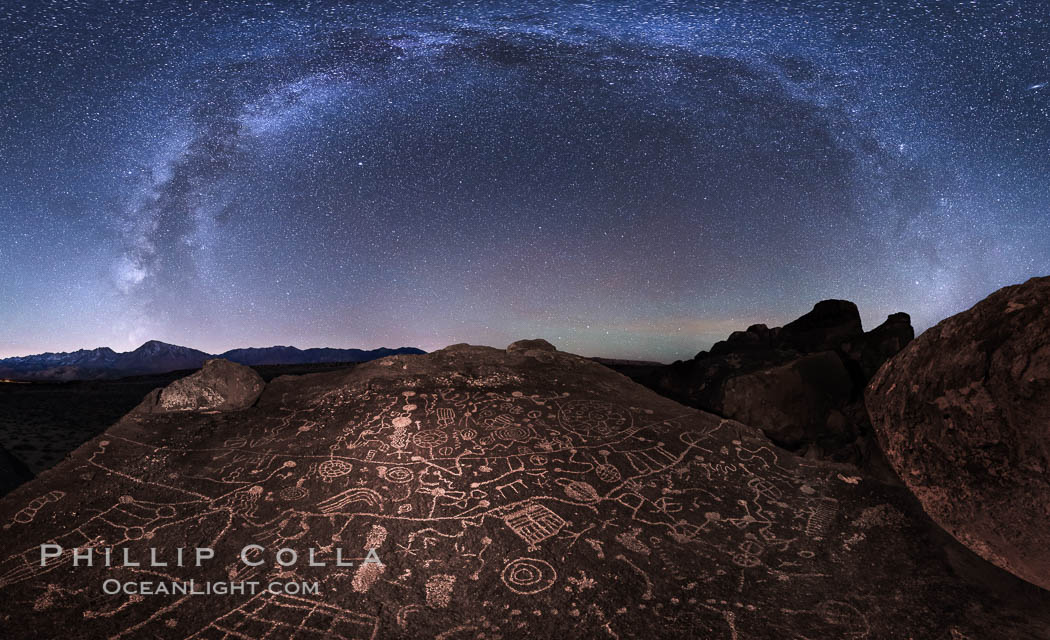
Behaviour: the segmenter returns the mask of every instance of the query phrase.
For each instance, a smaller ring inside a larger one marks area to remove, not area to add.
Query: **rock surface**
[[[54,468],[0,501],[0,579],[0,637],[13,638],[95,637],[102,638],[530,638],[881,639],[1050,638],[1050,595],[984,563],[930,524],[910,493],[852,474],[847,466],[803,460],[773,446],[758,430],[677,404],[590,360],[534,345],[507,350],[459,345],[425,356],[393,356],[341,372],[275,378],[252,407],[229,413],[132,413]],[[102,580],[155,584],[192,579],[202,585],[240,581],[261,582],[260,593],[219,596],[103,595]],[[127,548],[132,559],[148,562],[149,547],[156,547],[167,567],[72,566],[67,556],[40,567],[39,544]],[[174,548],[213,547],[215,559],[180,567],[173,562]],[[318,583],[318,593],[289,595],[266,590],[271,581]],[[277,564],[276,551],[284,547],[296,550],[300,561],[287,567]],[[245,567],[238,555],[248,543],[264,546],[247,557],[263,564]],[[372,548],[383,565],[360,563]],[[335,567],[337,552],[355,566]],[[310,548],[325,567],[309,566]]]
[[[3,495],[20,485],[32,479],[33,475],[30,469],[17,457],[0,444],[0,495]]]
[[[870,426],[863,402],[863,389],[876,370],[915,336],[907,313],[893,313],[886,322],[865,334],[859,312],[854,302],[827,299],[816,304],[811,312],[782,327],[771,329],[761,323],[731,334],[727,340],[716,343],[709,352],[700,352],[694,359],[660,367],[610,366],[657,391],[682,403],[761,428],[776,444],[814,457],[861,464],[874,454]]]
[[[1050,589],[1050,278],[1038,278],[996,292],[978,304],[928,330],[879,371],[867,391],[867,402],[880,442],[891,463],[934,520],[976,552],[992,562],[1037,585]]]
[[[134,411],[144,413],[162,413],[188,411],[231,411],[244,409],[250,406],[258,399],[266,384],[260,375],[249,367],[220,359],[213,359],[205,362],[200,370],[165,387],[152,391]]]

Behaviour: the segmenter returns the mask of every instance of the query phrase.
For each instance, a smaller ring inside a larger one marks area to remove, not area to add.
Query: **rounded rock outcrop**
[[[188,411],[233,411],[247,408],[253,405],[265,387],[265,382],[258,373],[249,367],[221,359],[213,359],[205,362],[202,369],[163,388],[152,391],[134,411],[138,413],[164,413]]]
[[[1050,590],[1050,276],[999,290],[970,309],[945,320],[924,333],[878,371],[866,392],[866,403],[881,446],[899,475],[921,502],[928,514],[952,535],[986,559],[1032,583]]]
[[[546,340],[542,339],[522,339],[514,342],[507,347],[506,351],[509,353],[535,351],[548,351],[552,352],[557,351],[556,347]]]

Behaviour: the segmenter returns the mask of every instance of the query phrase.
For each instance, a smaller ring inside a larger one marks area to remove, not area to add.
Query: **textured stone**
[[[160,413],[190,411],[230,411],[244,409],[253,405],[265,387],[265,383],[259,374],[249,367],[220,359],[213,359],[205,362],[202,369],[165,387],[152,391],[134,411],[146,413]]]
[[[0,497],[16,487],[32,479],[33,475],[27,466],[18,458],[0,444]]]
[[[880,464],[863,401],[863,390],[874,371],[914,336],[908,313],[894,313],[875,329],[864,333],[856,304],[842,300],[819,301],[810,312],[782,327],[769,328],[762,324],[751,325],[746,331],[737,331],[690,360],[665,366],[608,365],[649,387],[682,403],[757,427],[778,444],[807,455],[864,465]]]
[[[893,466],[933,519],[970,548],[992,562],[1037,585],[1050,589],[1050,278],[1039,278],[1000,290],[968,310],[943,321],[920,336],[878,372],[867,389],[867,403],[879,441]]]
[[[0,502],[0,568],[0,629],[6,638],[121,638],[228,638],[362,638],[695,638],[737,640],[922,638],[934,640],[1050,638],[1050,595],[980,560],[929,522],[907,489],[884,486],[843,465],[803,460],[772,445],[757,429],[677,404],[596,363],[567,353],[534,348],[508,350],[460,345],[430,354],[388,357],[348,370],[272,379],[256,404],[237,412],[182,411],[132,414]],[[261,582],[260,593],[185,597],[104,595],[100,584],[110,578],[126,582],[195,581],[197,586],[245,579]],[[155,547],[168,567],[71,566],[69,559],[39,566],[39,544],[55,541],[67,547],[97,543],[144,562]],[[200,566],[173,564],[174,548],[213,547],[216,557]],[[265,592],[271,581],[317,583],[318,593],[292,596]],[[262,565],[247,568],[238,555],[249,544],[263,545]],[[298,552],[298,564],[282,568],[274,556],[282,546]],[[383,564],[359,564],[370,548]],[[355,566],[334,567],[337,551]],[[310,548],[327,567],[309,565]]]
[[[842,409],[854,400],[854,387],[852,379],[841,358],[833,352],[825,351],[802,356],[786,364],[726,379],[722,392],[722,413],[744,423],[762,428],[765,433],[776,442],[789,446],[831,440],[846,440],[851,438]]]

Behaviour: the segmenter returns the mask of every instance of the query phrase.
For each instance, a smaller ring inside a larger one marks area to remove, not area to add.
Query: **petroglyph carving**
[[[557,573],[553,567],[545,561],[533,558],[518,558],[507,563],[501,575],[503,581],[507,588],[520,595],[532,595],[549,589],[555,582],[557,578]]]
[[[25,524],[33,521],[39,511],[44,508],[47,504],[56,502],[65,496],[65,492],[56,490],[50,492],[43,496],[37,497],[30,501],[28,505],[16,513],[13,519],[14,523]],[[11,527],[12,523],[6,523],[2,528],[7,529]]]
[[[426,586],[426,599],[427,605],[433,608],[443,608],[448,607],[451,601],[453,588],[456,582],[456,576],[447,574],[437,574],[428,578]]]
[[[297,380],[275,381],[253,409],[215,415],[192,412],[135,418],[85,446],[68,462],[71,478],[90,473],[103,491],[89,491],[45,476],[2,505],[6,551],[0,563],[0,596],[49,613],[13,614],[12,622],[39,624],[42,637],[57,637],[71,610],[78,624],[120,640],[137,637],[261,640],[265,638],[361,638],[444,637],[528,637],[539,620],[569,637],[702,637],[749,640],[766,637],[907,638],[889,613],[917,605],[863,583],[844,584],[834,576],[881,571],[883,555],[896,566],[920,566],[941,585],[952,579],[915,548],[912,519],[885,495],[845,498],[864,486],[837,480],[838,470],[795,459],[740,425],[659,399],[595,363],[551,351],[550,362],[508,367],[503,351],[466,348],[446,354],[377,363],[312,381],[305,391]],[[68,605],[109,576],[146,579],[301,580],[319,582],[319,595],[169,599],[120,597],[88,607]],[[137,557],[148,557],[148,547],[191,547],[200,543],[233,560],[196,568],[99,567],[68,573],[73,549],[129,546]],[[304,559],[293,567],[278,566],[271,551],[288,546]],[[39,543],[61,544],[63,555],[40,567]],[[237,553],[249,541],[267,549],[245,556],[259,566],[242,566]],[[314,569],[305,562],[310,548],[328,566]],[[873,551],[872,539],[892,535],[895,544]],[[968,629],[964,613],[949,622],[960,634]],[[849,589],[849,603],[826,598]],[[373,548],[383,563],[362,562]],[[881,572],[872,584],[891,583]],[[353,566],[336,566],[337,555]]]
[[[213,621],[199,632],[191,636],[190,640],[243,640],[247,638],[274,638],[281,637],[310,639],[355,640],[374,637],[378,622],[376,617],[347,610],[321,602],[284,594],[277,595],[266,592],[258,595],[247,602]],[[285,622],[289,617],[296,622]]]
[[[523,508],[515,511],[504,517],[505,524],[520,537],[533,547],[557,534],[567,524],[565,520],[545,506],[537,503],[529,503]]]

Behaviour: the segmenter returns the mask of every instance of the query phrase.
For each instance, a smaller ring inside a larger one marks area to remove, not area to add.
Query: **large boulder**
[[[163,388],[152,391],[134,411],[140,413],[162,413],[188,411],[230,411],[244,409],[255,403],[265,387],[265,382],[259,374],[249,367],[221,359],[213,359],[205,362],[200,370]]]
[[[839,348],[842,344],[861,337],[864,333],[858,308],[854,303],[844,300],[825,300],[817,303],[810,312],[784,326],[778,334],[781,342],[794,347],[801,352],[812,352]]]
[[[1037,585],[1050,590],[1050,276],[1000,290],[967,311],[951,317],[921,335],[878,372],[867,389],[867,404],[879,441],[892,465],[932,518],[964,544],[992,562]]]
[[[850,358],[857,363],[864,378],[868,381],[884,363],[903,349],[914,337],[914,330],[910,322],[910,317],[907,313],[899,312],[889,315],[885,322],[868,332],[859,340],[852,341],[844,347]]]
[[[847,416],[842,410],[855,399],[855,385],[842,359],[835,352],[823,351],[813,354],[806,354],[784,365],[770,367],[746,374],[728,378],[723,384],[722,413],[740,422],[764,427],[765,431],[782,443],[815,443],[827,440],[850,440],[855,434],[850,433]]]
[[[782,327],[770,328],[760,323],[734,333],[690,360],[657,367],[610,366],[657,391],[682,403],[757,427],[779,445],[811,457],[826,458],[868,466],[873,456],[878,457],[863,401],[863,391],[872,374],[914,336],[908,313],[894,313],[877,327],[865,334],[856,304],[843,300],[819,301],[810,312]]]

